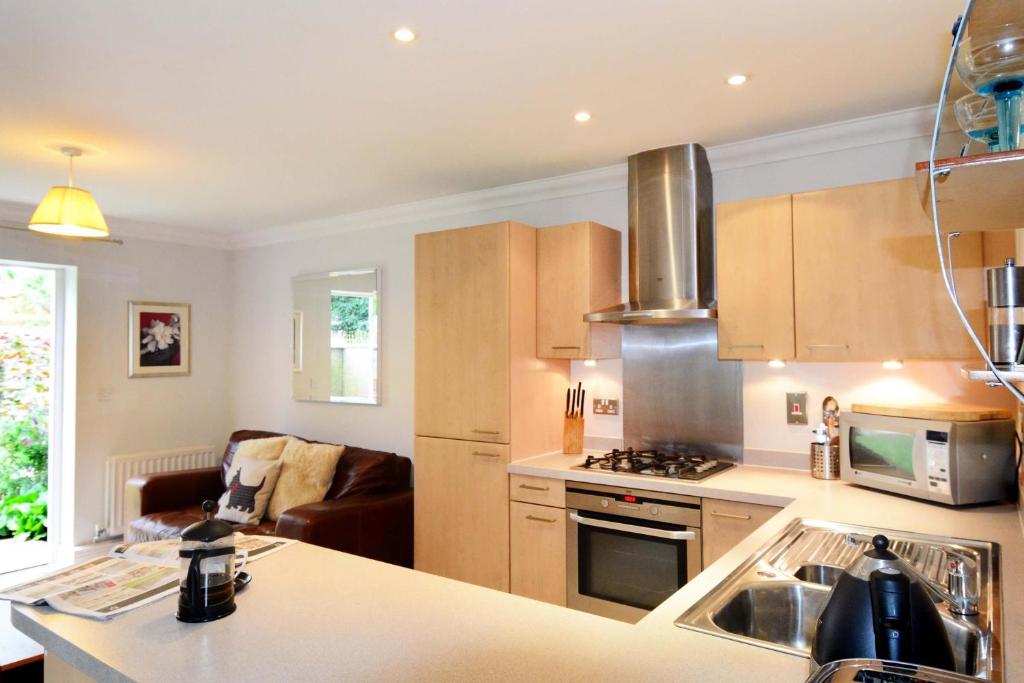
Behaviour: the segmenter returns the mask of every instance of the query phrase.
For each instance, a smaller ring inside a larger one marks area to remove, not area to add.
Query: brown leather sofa
[[[282,513],[276,523],[264,518],[259,525],[235,525],[241,533],[276,535],[407,567],[413,563],[413,492],[409,485],[411,464],[409,459],[394,454],[347,445],[336,470],[334,479],[324,501],[295,507]],[[201,505],[204,500],[217,500],[225,489],[226,474],[240,442],[248,439],[281,436],[275,432],[243,430],[231,434],[220,466],[136,477],[127,482],[125,496],[126,541],[137,542],[177,537],[185,527],[203,518]]]

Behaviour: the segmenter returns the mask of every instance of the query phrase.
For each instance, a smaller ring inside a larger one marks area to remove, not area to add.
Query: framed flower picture
[[[190,374],[190,341],[191,325],[189,304],[149,302],[128,302],[128,315],[129,377],[181,376]]]

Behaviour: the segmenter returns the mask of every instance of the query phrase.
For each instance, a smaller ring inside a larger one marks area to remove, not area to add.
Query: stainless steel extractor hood
[[[628,157],[628,201],[629,303],[589,313],[583,317],[588,322],[623,323],[676,323],[716,317],[715,260],[713,202],[711,171],[704,148],[698,144],[687,144],[647,151]]]

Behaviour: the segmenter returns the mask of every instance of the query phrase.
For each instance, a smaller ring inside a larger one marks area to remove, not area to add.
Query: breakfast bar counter
[[[48,608],[15,606],[11,618],[15,626],[45,647],[52,667],[70,666],[99,681],[126,681],[547,680],[727,681],[800,682],[808,675],[808,659],[677,627],[673,621],[796,517],[801,517],[997,542],[1002,548],[1004,681],[1024,680],[1024,652],[1011,645],[1024,640],[1024,592],[1013,588],[1024,584],[1024,534],[1015,504],[953,509],[865,490],[836,481],[826,483],[796,471],[740,466],[697,484],[645,479],[642,488],[786,507],[634,626],[617,621],[301,543],[251,564],[252,584],[238,596],[238,611],[228,618],[204,624],[182,624],[175,619],[176,600],[171,597],[104,622],[60,614]],[[570,470],[580,457],[552,454],[515,462],[509,469],[514,473],[622,485],[622,476]]]

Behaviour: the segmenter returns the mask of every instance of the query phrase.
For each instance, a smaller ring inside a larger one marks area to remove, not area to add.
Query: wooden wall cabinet
[[[791,359],[795,357],[792,220],[792,194],[722,204],[717,207],[717,273],[719,329],[719,357],[723,359],[750,360]]]
[[[511,444],[513,460],[555,449],[560,445],[565,388],[568,382],[568,363],[536,360],[536,229],[520,223],[505,222],[488,225],[416,235],[415,298],[415,425],[416,435]]]
[[[808,361],[974,358],[975,351],[947,296],[940,273],[931,221],[920,207],[914,180],[910,178],[793,195],[793,244],[796,344],[796,358]],[[984,328],[983,253],[981,233],[965,233],[955,241],[956,278],[960,299],[976,330]]]
[[[539,360],[536,356],[536,229],[521,223],[502,223],[416,235],[415,279],[415,512],[415,567],[421,570],[505,591],[509,590],[509,504],[507,464],[513,460],[560,449],[565,390],[568,383],[568,360]]]
[[[783,508],[778,507],[705,498],[702,501],[702,541],[703,567],[707,567],[735,546]]]
[[[866,361],[973,358],[976,354],[948,299],[940,273],[930,219],[922,212],[912,178],[723,204],[718,207],[719,354],[722,359],[795,359],[803,361]],[[955,241],[954,260],[959,297],[975,329],[984,330],[983,268],[987,252],[1006,251],[1001,242],[978,233],[965,233]]]
[[[591,221],[540,228],[537,237],[537,358],[589,359],[618,358],[621,354],[620,326],[612,324],[583,322],[583,315],[621,302],[621,232]]]
[[[566,606],[566,522],[564,509],[513,501],[510,505],[510,517],[511,593],[562,606]]]

